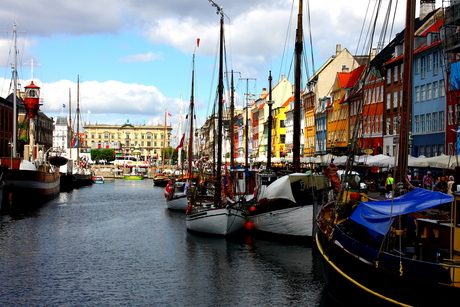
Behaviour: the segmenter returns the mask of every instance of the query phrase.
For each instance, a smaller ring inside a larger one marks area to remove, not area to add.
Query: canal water
[[[153,186],[151,180],[137,181],[113,180],[63,193],[34,212],[16,216],[0,216],[0,306],[338,306],[325,291],[319,263],[319,255],[315,249],[308,246],[258,238],[251,235],[234,238],[206,237],[186,232],[185,213],[166,210],[162,188]]]

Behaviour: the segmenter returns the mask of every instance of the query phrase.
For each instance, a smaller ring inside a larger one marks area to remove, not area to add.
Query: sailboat
[[[293,154],[294,173],[286,175],[276,180],[267,186],[259,180],[257,198],[252,206],[249,207],[249,213],[248,218],[251,223],[254,230],[273,235],[312,238],[313,234],[315,217],[314,208],[317,198],[321,198],[322,192],[328,187],[326,177],[322,175],[304,174],[300,172],[300,110],[301,106],[300,99],[300,87],[302,43],[302,12],[303,8],[302,0],[299,3],[299,8],[296,40],[295,49],[295,76],[294,109]],[[272,97],[271,74],[269,77],[270,86],[269,99],[271,101]]]
[[[82,161],[80,157],[80,149],[82,144],[83,138],[83,133],[80,133],[80,122],[81,118],[80,107],[80,80],[78,75],[77,86],[77,97],[76,120],[76,133],[73,137],[72,142],[72,147],[77,148],[77,165],[73,170],[73,174],[75,178],[75,182],[74,183],[75,187],[79,187],[87,185],[91,185],[93,183],[92,179],[93,175],[90,166],[88,165],[88,161]]]
[[[173,210],[182,211],[186,211],[188,204],[188,192],[193,182],[193,151],[194,123],[194,86],[195,64],[195,53],[194,51],[192,62],[191,96],[190,100],[189,119],[190,126],[189,129],[188,152],[187,167],[188,167],[187,174],[178,180],[170,180],[166,186],[164,195],[166,199],[167,208]],[[180,143],[176,149],[176,150],[180,150],[183,145],[185,134],[181,138]],[[197,46],[199,43],[199,39],[197,39]]]
[[[60,193],[60,177],[58,165],[52,165],[47,158],[48,151],[46,151],[43,145],[36,144],[35,140],[36,136],[35,125],[38,114],[40,103],[40,87],[34,84],[33,79],[25,89],[23,104],[26,110],[26,114],[29,126],[28,131],[28,145],[25,145],[23,158],[16,157],[17,125],[17,75],[16,24],[14,24],[13,34],[15,51],[14,56],[13,81],[14,88],[13,101],[13,135],[11,157],[0,159],[0,164],[3,170],[2,179],[4,185],[3,190],[4,195],[8,196],[3,202],[5,211],[16,211],[27,210],[36,208],[47,200],[54,198]]]
[[[238,203],[232,203],[226,196],[223,200],[221,193],[224,192],[222,186],[222,158],[223,112],[222,108],[223,94],[223,77],[224,23],[224,13],[221,7],[211,0],[209,0],[212,4],[212,6],[217,8],[217,12],[220,16],[219,55],[219,69],[218,96],[217,100],[218,108],[217,147],[215,170],[215,177],[213,182],[206,181],[211,184],[207,186],[197,186],[191,196],[191,200],[186,212],[186,224],[187,230],[204,234],[221,235],[230,235],[242,230],[246,222],[246,215],[244,211]]]
[[[348,191],[341,191],[337,199],[323,206],[318,214],[316,242],[323,261],[323,269],[326,282],[333,296],[342,301],[350,297],[349,293],[356,293],[360,301],[365,301],[367,305],[378,304],[408,306],[453,306],[460,296],[460,195],[451,196],[440,192],[435,192],[411,186],[406,178],[408,153],[412,84],[411,80],[414,45],[415,0],[407,0],[406,27],[404,34],[404,58],[403,103],[400,109],[401,121],[399,133],[398,158],[394,192],[397,197],[379,201],[348,200],[344,196]],[[350,157],[354,156],[355,145],[352,139]],[[351,158],[348,165],[353,165]],[[342,182],[342,188],[347,186]],[[356,129],[353,135],[357,136]]]

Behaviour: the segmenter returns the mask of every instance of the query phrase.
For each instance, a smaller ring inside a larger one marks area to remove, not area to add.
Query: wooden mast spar
[[[303,34],[302,25],[302,21],[303,1],[299,0],[299,11],[298,15],[296,36],[295,51],[295,83],[293,119],[293,166],[295,172],[300,172],[300,109],[301,105],[300,98],[301,66],[301,58],[303,47],[303,43],[302,38]]]

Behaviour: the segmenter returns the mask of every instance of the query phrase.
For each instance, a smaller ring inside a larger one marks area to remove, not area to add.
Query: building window
[[[434,52],[433,55],[433,75],[438,75],[439,59],[438,52]]]
[[[435,111],[433,114],[432,112],[432,131],[434,132],[438,130],[438,122],[437,124],[438,115]]]
[[[396,117],[393,117],[393,134],[397,134],[398,124],[398,117],[394,116]]]
[[[106,132],[104,134],[104,139],[108,139],[109,138],[109,134],[110,133]]]
[[[444,115],[444,111],[441,111],[437,114],[439,114],[439,121],[438,119],[439,125],[439,130],[442,131],[445,129],[445,122]]]
[[[420,74],[420,58],[417,58],[415,61],[415,72],[416,76],[418,74]]]
[[[421,88],[421,100],[420,100],[421,102],[425,101],[425,85],[422,85]]]
[[[395,91],[393,94],[393,98],[394,108],[397,108],[398,106],[398,100],[399,102],[398,97],[398,91]]]
[[[283,144],[285,143],[286,135],[282,134],[280,136],[280,143],[284,143]]]
[[[387,84],[391,84],[392,77],[391,68],[388,68],[387,73]]]
[[[426,75],[426,59],[424,55],[421,59],[421,78],[424,79]]]
[[[391,120],[392,119],[388,118],[386,120],[386,134],[389,135],[390,135]]]
[[[400,90],[399,97],[399,106],[401,106],[402,108],[403,102],[403,90]]]
[[[415,133],[419,133],[419,115],[416,115],[415,118]]]
[[[423,115],[420,115],[420,132],[423,133],[425,132],[425,115],[421,114]]]
[[[427,98],[426,96],[427,101],[430,100],[431,100],[432,94],[432,84],[430,83],[428,83],[427,86],[426,94]]]
[[[415,103],[421,102],[420,101],[420,88],[421,87],[417,86],[415,88]]]
[[[441,80],[439,81],[440,83],[440,88],[439,97],[444,97],[445,95],[445,80]]]
[[[151,147],[151,141],[147,141],[147,147]]]
[[[438,83],[436,80],[434,83],[433,81],[432,94],[433,99],[437,99],[438,97]]]
[[[390,109],[391,107],[391,93],[387,93],[387,99],[386,103],[387,109]]]
[[[452,105],[449,105],[448,108],[448,125],[453,125],[453,110]]]
[[[430,53],[427,57],[427,71],[431,71],[432,69],[432,59],[433,55],[431,54]]]
[[[392,81],[397,82],[398,80],[398,76],[399,78],[398,73],[398,66],[396,66],[392,69],[394,69],[394,75],[393,73],[394,77],[393,75],[394,80]]]
[[[283,128],[285,127],[285,121],[284,120],[280,120],[280,127]]]
[[[426,132],[432,132],[432,130],[431,123],[432,125],[431,118],[431,114],[429,113],[427,114],[426,115]]]

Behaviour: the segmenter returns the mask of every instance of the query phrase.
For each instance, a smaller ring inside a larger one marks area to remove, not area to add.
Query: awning
[[[401,215],[421,211],[453,201],[453,196],[439,192],[435,192],[419,188],[414,190],[397,198],[379,201],[365,202],[361,202],[354,212],[352,214],[350,218],[364,226],[381,234],[384,235],[388,232],[395,217]]]

